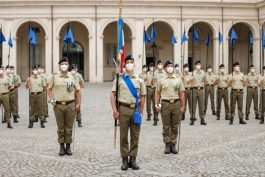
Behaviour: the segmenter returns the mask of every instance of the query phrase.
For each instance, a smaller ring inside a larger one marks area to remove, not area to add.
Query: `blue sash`
[[[125,78],[125,74],[123,74],[122,77],[130,91],[132,95],[136,100],[135,106],[136,104],[136,106],[134,114],[134,123],[139,126],[142,124],[142,118],[138,108],[139,102],[139,97],[137,93],[137,91],[134,86],[131,80],[128,76],[126,77]]]

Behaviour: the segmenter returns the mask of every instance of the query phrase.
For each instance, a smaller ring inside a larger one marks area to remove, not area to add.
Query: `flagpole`
[[[194,38],[193,40],[194,32],[194,21],[192,27],[193,31],[192,36],[193,34],[192,39],[193,39],[192,42],[192,62],[191,60],[192,64],[191,62],[192,73],[192,77],[193,77],[193,73],[194,71],[193,70],[193,66],[194,52]],[[193,88],[192,91],[192,113],[191,118],[193,119],[192,122],[194,122],[195,117],[195,113],[193,112],[194,110],[193,106],[194,108],[193,103]]]
[[[220,46],[221,48],[220,43],[220,25],[219,27],[219,32],[218,36],[219,40],[219,46],[218,57],[217,68],[220,64]]]
[[[209,43],[207,46],[207,51],[206,62],[206,66],[205,71],[207,71],[208,57],[208,51]],[[208,34],[207,41],[210,43],[209,33]],[[209,40],[209,41],[208,41],[208,40]]]
[[[143,44],[142,57],[142,67],[144,64],[144,57],[145,43],[145,39],[144,41],[145,37],[145,27],[144,25],[143,36]]]
[[[172,41],[172,54],[173,66],[173,68],[175,63],[174,56],[174,45]],[[172,39],[174,35],[173,29],[172,32]]]
[[[262,70],[261,70],[262,72],[263,78],[264,76],[263,68],[264,64],[264,47],[263,49],[264,41],[263,37],[264,37],[263,35],[261,39],[262,39],[262,61],[261,59],[262,66]],[[263,87],[261,88],[262,90],[262,116],[264,119],[264,94]],[[263,21],[262,23],[262,32],[263,30]]]
[[[2,66],[3,60],[2,56],[4,55],[2,55],[3,51],[3,45],[2,41],[3,43],[2,38],[2,25],[1,23],[0,34],[1,42],[0,40],[1,44],[1,62],[0,60]],[[4,121],[4,117],[3,108],[3,104],[1,104],[2,120],[2,124]]]
[[[233,47],[234,43],[233,45],[233,39],[231,45],[232,43],[232,65],[231,63],[232,71],[232,78],[233,76],[233,68],[234,58],[233,54],[234,50],[234,45]],[[233,102],[233,84],[232,86],[233,82],[232,80],[231,87],[231,96],[230,103],[232,106]],[[231,36],[232,38],[233,26],[233,20],[232,22],[232,27]],[[234,115],[231,115],[231,120],[233,116]]]
[[[10,58],[10,46],[9,44],[9,49],[8,60],[8,64],[9,66]],[[10,38],[11,36],[11,28],[10,30]]]
[[[250,28],[249,26],[249,31],[248,40],[249,38],[248,43],[248,48],[247,52],[248,60],[248,69],[250,65],[249,64],[249,57],[250,43]],[[248,101],[248,85],[247,87],[247,91],[246,104],[246,115],[248,115],[247,109]],[[247,77],[249,72],[250,71],[247,71]]]
[[[30,76],[30,72],[31,74],[30,69],[30,62],[31,64],[30,60],[31,62],[30,49],[30,40],[27,42],[29,42],[28,46],[29,50],[28,48],[29,60],[29,78]],[[29,90],[29,123],[30,121],[30,88]],[[30,19],[29,21],[29,35],[30,33]]]

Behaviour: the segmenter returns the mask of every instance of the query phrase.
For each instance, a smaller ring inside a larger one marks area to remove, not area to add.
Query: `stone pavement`
[[[14,130],[7,129],[5,124],[0,124],[0,176],[63,176],[149,176],[260,176],[265,176],[265,125],[260,125],[258,120],[255,120],[253,110],[247,125],[239,125],[236,118],[233,126],[229,125],[227,120],[224,120],[224,112],[222,112],[220,121],[217,121],[215,116],[211,116],[211,110],[208,110],[206,118],[207,126],[201,126],[197,120],[194,126],[189,125],[188,115],[186,115],[186,120],[182,121],[180,145],[180,152],[176,155],[171,154],[167,155],[163,154],[164,146],[162,139],[162,132],[161,119],[158,124],[155,128],[152,121],[146,122],[146,114],[144,115],[143,124],[141,128],[140,140],[137,161],[141,169],[138,171],[129,170],[125,172],[120,170],[121,160],[119,152],[119,128],[117,135],[117,149],[113,149],[113,131],[114,121],[112,117],[112,112],[109,101],[109,97],[111,88],[111,83],[106,83],[96,84],[86,83],[86,88],[82,89],[82,109],[83,127],[79,129],[76,125],[75,138],[75,146],[72,156],[65,156],[61,157],[58,155],[59,145],[57,142],[57,128],[54,115],[51,107],[49,104],[49,115],[48,122],[45,129],[40,128],[40,123],[34,123],[34,129],[27,128],[28,124],[28,92],[23,85],[19,90],[20,118],[18,124],[12,123]]]

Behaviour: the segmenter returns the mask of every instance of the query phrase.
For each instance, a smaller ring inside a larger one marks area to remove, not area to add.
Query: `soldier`
[[[2,65],[0,65],[0,93],[1,91],[0,98],[0,104],[3,104],[4,112],[4,120],[2,120],[2,124],[3,123],[7,122],[7,128],[13,129],[11,128],[13,128],[10,121],[9,101],[9,93],[8,95],[9,90],[12,86],[12,84],[9,78],[5,75],[4,74],[4,66]]]
[[[194,125],[194,122],[196,110],[197,101],[198,101],[199,113],[199,114],[201,121],[201,125],[206,125],[206,123],[204,119],[205,118],[204,109],[204,94],[203,89],[204,84],[208,84],[206,80],[205,79],[205,73],[202,69],[201,71],[201,64],[200,60],[197,60],[195,63],[195,68],[196,68],[193,72],[191,79],[187,81],[188,85],[191,81],[192,88],[193,86],[192,95],[193,95],[192,100],[193,103],[192,108],[192,113],[190,125]]]
[[[6,76],[8,77],[12,84],[12,87],[10,88],[9,95],[9,109],[13,116],[14,122],[14,123],[18,123],[16,110],[15,101],[15,94],[14,89],[16,85],[17,87],[18,83],[19,82],[15,81],[15,79],[14,75],[11,74],[10,66],[8,64],[6,67]]]
[[[19,75],[17,74],[15,74],[15,73],[14,69],[15,70],[14,66],[10,66],[10,72],[13,76],[14,74],[14,79],[17,84],[17,85],[14,86],[15,98],[15,104],[17,116],[17,118],[21,118],[20,117],[18,113],[19,106],[18,103],[18,87],[22,86],[21,85],[21,80]]]
[[[229,79],[228,86],[231,87],[230,100],[230,120],[229,124],[232,125],[233,123],[234,116],[235,112],[235,107],[237,101],[238,112],[239,118],[239,124],[246,124],[243,119],[243,115],[242,111],[243,107],[243,88],[246,84],[246,79],[243,73],[240,72],[240,66],[239,62],[235,62],[234,64],[233,62],[234,71],[229,77]]]
[[[81,74],[77,73],[77,68],[76,66],[78,65],[73,64],[69,67],[68,71],[69,70],[73,76],[77,77],[79,82],[80,88],[84,88],[85,86],[83,78]],[[80,109],[77,111],[76,120],[78,123],[78,127],[82,127],[82,124],[81,119],[82,121],[81,114],[81,106]],[[76,105],[77,104],[77,100],[75,97],[76,101]]]
[[[205,76],[205,81],[206,79],[207,84],[205,84],[205,107],[204,114],[206,114],[208,103],[208,98],[210,94],[211,105],[212,115],[216,115],[215,110],[215,106],[214,99],[215,101],[214,94],[214,85],[213,83],[216,77],[212,72],[212,66],[208,66],[207,68],[207,72]]]
[[[62,156],[65,154],[72,155],[72,152],[70,146],[72,142],[72,130],[74,121],[75,113],[80,109],[81,101],[81,95],[80,86],[77,78],[68,72],[69,64],[67,57],[64,57],[59,60],[59,66],[60,70],[58,73],[54,73],[50,79],[49,87],[48,91],[49,101],[54,107],[54,112],[56,119],[58,130],[57,128],[58,140],[60,144],[60,148],[59,155]],[[75,106],[75,93],[77,99],[77,103]],[[66,144],[66,150],[65,147],[65,142]]]
[[[144,105],[144,101],[146,93],[145,85],[143,79],[142,79],[134,73],[134,69],[135,65],[134,63],[134,59],[132,55],[128,55],[125,59],[126,73],[119,77],[118,84],[118,92],[119,110],[116,109],[115,99],[116,97],[116,83],[112,88],[110,99],[113,112],[113,116],[117,121],[119,118],[120,126],[120,151],[122,159],[122,163],[121,170],[127,170],[129,166],[134,170],[139,170],[139,166],[136,164],[136,160],[138,149],[138,143],[140,131],[140,126],[134,123],[134,115],[136,103],[136,98],[132,94],[123,78],[121,77],[130,77],[129,78],[136,89],[138,96],[140,100],[139,107],[140,114],[143,115]],[[130,127],[130,147],[129,149],[128,132]],[[128,156],[130,156],[130,159],[128,163]]]
[[[259,76],[258,86],[260,87],[260,115],[261,117],[260,124],[264,124],[264,119],[265,103],[265,85],[264,78],[265,70],[265,66],[263,66],[263,74]]]
[[[166,61],[164,65],[164,69],[166,70],[166,76],[157,81],[157,86],[155,96],[156,103],[157,107],[155,111],[160,112],[159,106],[160,100],[160,94],[161,96],[161,114],[163,126],[163,141],[165,144],[165,149],[164,153],[167,154],[171,153],[176,154],[178,153],[175,146],[176,145],[176,141],[178,134],[178,129],[180,122],[180,116],[184,113],[185,105],[184,91],[185,89],[182,80],[178,78],[173,74],[174,72],[173,65],[171,61]]]
[[[147,70],[146,65],[143,65],[142,68],[142,72],[143,73],[139,74],[139,78],[140,77],[145,81],[145,85],[147,85]]]
[[[252,100],[253,100],[254,106],[255,116],[256,114],[255,119],[260,119],[259,115],[258,104],[258,85],[259,75],[255,73],[255,69],[254,65],[249,66],[249,72],[246,76],[247,86],[248,87],[247,89],[246,106],[246,120],[249,120],[250,108]]]
[[[44,112],[45,110],[44,115],[44,119],[46,120],[47,117],[49,117],[48,112],[48,104],[47,100],[48,102],[47,97],[47,92],[48,91],[44,90],[44,98],[45,102],[44,107],[45,109]],[[42,64],[41,67],[41,74],[45,79],[45,81],[47,85],[46,89],[47,87],[48,89],[49,81],[49,77],[45,72],[45,68]]]
[[[29,89],[30,91],[30,122],[28,128],[33,128],[34,114],[37,111],[41,122],[41,128],[45,128],[44,121],[44,114],[43,107],[44,109],[43,102],[43,90],[47,89],[46,88],[46,83],[43,77],[39,75],[38,74],[38,67],[37,65],[32,68],[33,75],[32,75],[28,78],[27,79],[25,85],[26,89]]]
[[[180,71],[179,64],[175,64],[174,68],[175,66],[175,73],[174,73],[177,78],[181,78],[182,75]]]
[[[222,63],[219,67],[219,71],[220,71],[217,78],[215,79],[213,84],[218,86],[217,87],[216,93],[217,97],[216,103],[217,107],[216,112],[217,116],[217,120],[220,120],[220,116],[221,104],[222,99],[224,100],[225,112],[225,120],[229,120],[229,112],[228,95],[228,83],[229,77],[226,73],[225,75],[225,67]]]
[[[152,78],[154,75],[154,63],[150,63],[149,66],[149,71],[147,73],[147,81],[146,79],[147,87],[147,121],[150,121],[151,119],[151,107],[152,107],[154,115],[155,115],[155,104],[154,100],[155,96],[154,93],[155,95],[155,89],[153,85],[151,84]]]
[[[187,103],[188,102],[190,117],[192,114],[192,89],[193,89],[190,82],[187,82],[191,79],[192,75],[190,71],[189,73],[189,66],[187,63],[183,65],[184,71],[182,78],[182,79],[185,89],[184,91],[185,99],[184,113],[182,115],[182,119],[180,120],[185,120],[186,107]]]

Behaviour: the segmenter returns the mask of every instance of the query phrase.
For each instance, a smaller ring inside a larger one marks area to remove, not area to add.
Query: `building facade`
[[[209,1],[203,0],[154,0],[123,0],[122,15],[124,20],[125,54],[132,54],[135,58],[136,72],[140,73],[142,64],[152,62],[154,57],[165,61],[169,59],[181,65],[188,62],[192,68],[194,61],[198,59],[202,61],[202,69],[205,69],[206,65],[212,65],[215,73],[220,63],[225,63],[227,72],[232,70],[232,61],[239,61],[241,65],[241,70],[246,73],[250,64],[255,64],[258,73],[264,61],[262,48],[261,33],[265,19],[265,2],[253,0],[213,0]],[[117,22],[119,14],[119,0],[67,0],[63,1],[57,0],[41,0],[37,1],[29,0],[18,0],[8,1],[0,0],[0,22],[3,34],[8,41],[10,32],[13,40],[13,46],[10,50],[10,64],[15,66],[23,81],[29,76],[29,66],[40,63],[44,65],[48,74],[58,71],[58,61],[63,56],[68,56],[71,62],[77,64],[86,81],[99,83],[105,81],[114,80],[115,66],[112,58],[116,58],[117,36]],[[155,41],[156,49],[152,48],[153,42],[145,45],[143,50],[143,29],[145,28],[150,36],[153,23],[157,33],[157,37]],[[71,28],[75,41],[74,46],[68,46],[64,44],[63,39],[68,27]],[[36,32],[37,42],[34,48],[29,45],[28,38],[29,26]],[[2,46],[2,62],[4,66],[8,64],[9,47],[5,41]],[[230,43],[231,28],[235,29],[238,37],[234,49]],[[194,44],[192,35],[193,26],[199,35],[199,42]],[[184,32],[189,40],[181,45],[181,38]],[[177,44],[172,45],[171,41],[172,33],[177,38]],[[249,34],[253,35],[253,45],[249,45]],[[208,34],[210,38],[210,44],[208,48],[205,44]],[[219,31],[223,37],[223,43],[219,43]],[[145,49],[146,58],[142,57]]]

